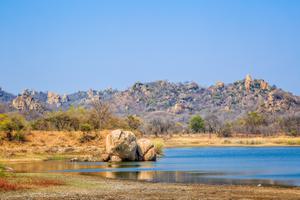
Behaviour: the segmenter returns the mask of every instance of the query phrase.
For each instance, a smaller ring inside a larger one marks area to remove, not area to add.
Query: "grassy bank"
[[[70,159],[75,157],[78,158],[99,158],[104,149],[105,137],[111,131],[105,130],[107,131],[93,132],[94,139],[86,142],[81,142],[82,133],[80,132],[33,131],[27,134],[25,142],[8,141],[4,140],[0,141],[0,162],[15,161],[26,161],[57,160]],[[187,134],[183,135],[173,134],[174,135],[157,137],[151,136],[144,136],[151,139],[159,149],[166,147],[179,147],[224,146],[300,146],[300,137],[277,136],[275,137],[239,137],[221,138],[214,135],[209,136],[208,134]]]
[[[162,137],[150,138],[157,143],[163,143],[165,147],[191,147],[212,146],[300,146],[300,137],[277,136],[271,137],[237,137],[221,138],[214,135],[209,136],[208,134],[190,134],[186,135],[173,135],[169,137]]]

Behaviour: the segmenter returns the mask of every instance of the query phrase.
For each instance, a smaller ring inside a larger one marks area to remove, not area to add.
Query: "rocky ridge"
[[[197,114],[205,115],[215,114],[220,118],[233,119],[249,111],[255,111],[280,114],[295,113],[300,112],[300,97],[292,94],[269,84],[265,81],[261,79],[254,79],[248,74],[245,79],[227,84],[219,82],[209,87],[200,87],[196,82],[174,83],[166,81],[158,81],[147,83],[143,83],[137,82],[131,87],[123,91],[108,89],[99,91],[97,90],[81,91],[71,94],[60,95],[52,92],[39,92],[27,90],[20,94],[16,97],[0,89],[0,102],[9,104],[15,109],[23,112],[30,110],[42,113],[50,110],[67,109],[71,106],[76,106],[89,107],[91,101],[97,97],[109,103],[114,112],[119,115],[137,114],[146,118],[151,118],[155,116],[167,116],[178,121],[186,121],[190,115]]]

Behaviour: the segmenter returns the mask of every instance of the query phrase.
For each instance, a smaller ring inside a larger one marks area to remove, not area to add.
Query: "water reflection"
[[[133,162],[115,163],[93,162],[82,162],[74,163],[63,161],[53,161],[9,164],[18,172],[50,172],[77,173],[92,176],[98,176],[110,178],[137,180],[159,182],[196,183],[223,184],[251,184],[274,185],[300,186],[300,148],[293,147],[287,148],[278,147],[266,148],[189,148],[167,149],[165,157],[155,162]]]

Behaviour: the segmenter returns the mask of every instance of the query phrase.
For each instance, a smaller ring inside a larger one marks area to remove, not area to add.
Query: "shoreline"
[[[79,140],[81,132],[33,131],[27,136],[28,140],[25,142],[14,142],[2,141],[0,148],[0,162],[11,162],[55,160],[63,160],[75,158],[86,158],[93,157],[97,162],[100,157],[101,153],[104,152],[105,137],[110,131],[106,130],[98,133],[98,139],[85,143],[80,143]],[[237,136],[226,138],[217,137],[215,134],[206,134],[200,133],[198,134],[176,134],[160,136],[158,137],[145,135],[144,137],[149,139],[156,143],[160,144],[164,148],[181,148],[204,147],[265,147],[300,147],[300,137],[292,137],[280,135],[278,136],[259,136],[245,137]]]
[[[33,174],[28,174],[19,174],[20,177],[34,177],[42,179],[54,179],[58,181],[62,181],[63,185],[56,185],[36,187],[24,190],[6,191],[0,193],[0,199],[40,199],[44,200],[53,199],[134,199],[249,199],[253,200],[272,199],[282,199],[295,200],[300,198],[300,187],[264,186],[260,187],[249,185],[223,185],[201,184],[169,183],[156,183],[144,181],[123,180],[73,174],[66,174],[62,177],[61,174],[47,174],[43,173]]]

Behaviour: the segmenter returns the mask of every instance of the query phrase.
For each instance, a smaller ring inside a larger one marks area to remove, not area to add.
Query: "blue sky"
[[[219,80],[229,83],[243,78],[248,73],[257,78],[262,78],[284,89],[300,95],[300,1],[296,0],[180,0],[123,1],[109,0],[42,0],[0,0],[0,67],[1,71],[0,86],[5,90],[17,93],[27,88],[45,91],[55,91],[61,93],[68,93],[91,88],[100,89],[111,87],[121,89],[127,88],[137,81],[167,80],[176,82],[185,81],[195,81],[204,86],[209,86]]]

